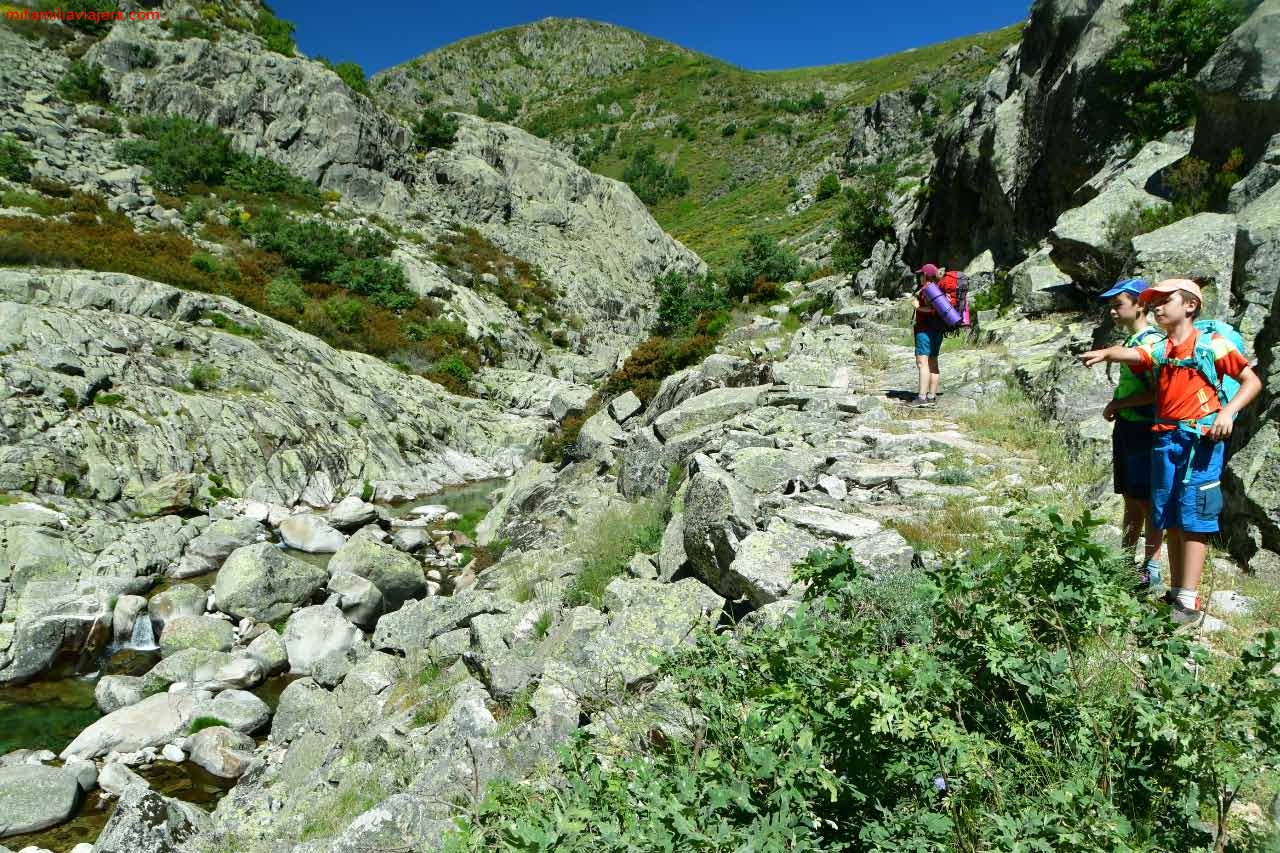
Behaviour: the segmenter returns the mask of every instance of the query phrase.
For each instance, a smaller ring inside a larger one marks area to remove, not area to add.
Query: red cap
[[[930,278],[937,278],[939,274],[939,271],[937,266],[931,263],[927,263],[915,272],[919,274],[921,273]]]

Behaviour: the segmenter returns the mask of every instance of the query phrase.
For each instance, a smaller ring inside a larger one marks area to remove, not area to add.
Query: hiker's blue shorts
[[[922,356],[937,357],[940,352],[944,334],[942,330],[915,332],[915,355]]]
[[[1155,434],[1152,455],[1152,495],[1155,525],[1162,530],[1175,529],[1198,533],[1215,533],[1219,531],[1219,517],[1223,504],[1220,482],[1224,456],[1225,443],[1194,436],[1188,431],[1177,429]],[[1190,458],[1190,478],[1186,477]]]

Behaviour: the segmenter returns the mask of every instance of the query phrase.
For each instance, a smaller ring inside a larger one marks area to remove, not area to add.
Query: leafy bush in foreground
[[[805,605],[777,626],[743,634],[709,635],[662,667],[693,712],[687,741],[645,726],[630,747],[603,760],[586,734],[563,752],[563,787],[497,785],[450,843],[453,851],[764,851],[1109,850],[1179,851],[1226,843],[1227,814],[1239,794],[1275,774],[1280,755],[1280,632],[1270,631],[1229,660],[1217,659],[1130,593],[1127,566],[1090,540],[1094,519],[1068,523],[1051,511],[1034,515],[1017,540],[966,561],[955,561],[913,587],[901,577],[871,582],[843,549],[813,552],[796,572],[811,583]]]

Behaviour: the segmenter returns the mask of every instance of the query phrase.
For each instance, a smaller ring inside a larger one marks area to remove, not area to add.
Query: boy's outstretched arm
[[[1208,433],[1208,437],[1213,440],[1224,440],[1232,434],[1235,416],[1255,399],[1261,390],[1262,384],[1260,379],[1252,368],[1246,367],[1237,378],[1240,384],[1240,388],[1230,402],[1221,409]]]
[[[1090,367],[1103,362],[1119,363],[1131,365],[1140,365],[1144,363],[1144,356],[1138,347],[1125,347],[1117,345],[1103,349],[1089,351],[1079,355],[1085,367]]]

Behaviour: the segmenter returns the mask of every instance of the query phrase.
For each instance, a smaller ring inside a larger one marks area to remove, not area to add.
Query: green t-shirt
[[[1113,395],[1113,399],[1120,400],[1150,390],[1152,386],[1132,372],[1126,364],[1119,364],[1118,382]],[[1144,421],[1149,422],[1154,420],[1154,404],[1139,407],[1122,409],[1118,412],[1118,416],[1130,421]],[[1147,342],[1153,336],[1164,335],[1157,329],[1149,326],[1126,338],[1123,346],[1134,347]]]

